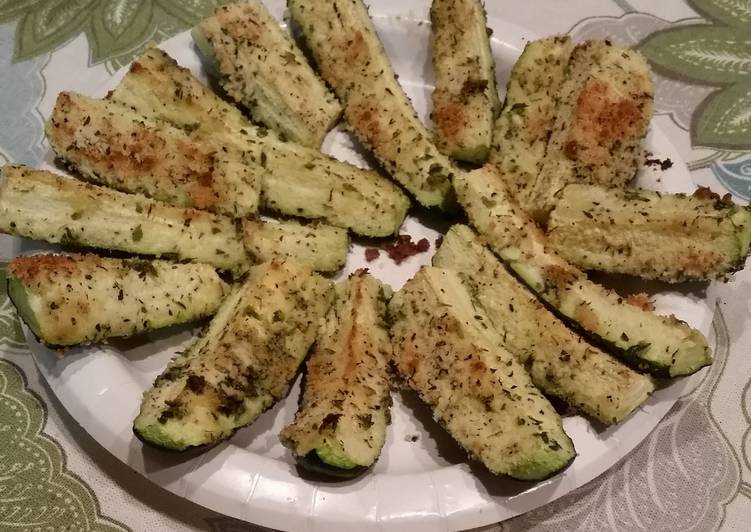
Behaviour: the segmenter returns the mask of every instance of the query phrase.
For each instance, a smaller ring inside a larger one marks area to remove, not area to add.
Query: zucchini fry
[[[46,126],[47,137],[55,153],[87,180],[126,192],[139,193],[175,206],[201,209],[235,217],[243,217],[254,214],[258,208],[261,185],[259,172],[253,170],[245,163],[243,154],[232,146],[223,146],[207,139],[185,133],[168,125],[145,121],[144,117],[126,107],[109,100],[99,100],[73,93],[63,92],[58,96],[54,110]]]
[[[349,240],[346,229],[320,224],[303,224],[291,220],[275,222],[256,220],[244,220],[243,224],[245,249],[255,262],[265,262],[275,258],[292,260],[315,271],[332,272],[339,270],[345,263],[349,249]]]
[[[200,51],[217,70],[219,84],[230,97],[248,110],[253,118],[269,127],[283,137],[308,147],[319,148],[326,134],[336,123],[341,113],[341,105],[310,67],[302,53],[261,2],[257,0],[247,0],[243,2],[217,7],[212,16],[202,20],[192,33]]]
[[[238,108],[218,96],[191,73],[189,69],[180,66],[174,59],[161,49],[151,46],[132,62],[127,73],[106,98],[131,108],[138,113],[150,119],[165,122],[185,131],[197,131],[227,144],[234,143],[243,151],[263,138],[277,139],[276,135],[267,129],[253,125]]]
[[[290,216],[318,219],[365,236],[382,237],[397,233],[409,207],[409,199],[389,180],[373,171],[361,169],[295,143],[281,141],[273,132],[254,126],[234,107],[218,97],[165,53],[157,48],[150,48],[132,64],[130,70],[109,97],[152,119],[164,121],[182,129],[193,130],[237,147],[246,154],[246,162],[253,172],[261,172],[263,185],[261,204],[264,209]]]
[[[552,249],[566,260],[582,269],[634,275],[646,279],[657,279],[669,282],[721,279],[744,267],[751,242],[751,209],[709,197],[688,196],[681,194],[668,194],[636,189],[609,189],[588,185],[570,184],[560,192],[548,224],[548,240]]]
[[[582,340],[580,336],[568,328],[557,318],[521,283],[508,272],[499,259],[485,247],[469,226],[455,225],[446,234],[440,247],[433,259],[433,266],[455,270],[478,305],[482,307],[503,339],[503,344],[529,372],[533,382],[546,395],[558,397],[577,410],[607,425],[621,421],[648,398],[655,388],[651,379],[628,368],[606,353]]]
[[[486,240],[489,246],[528,287],[563,316],[591,335],[611,345],[617,355],[638,368],[659,376],[674,376],[690,374],[711,363],[712,357],[706,340],[701,333],[673,316],[659,316],[649,311],[625,302],[616,294],[589,280],[586,275],[551,251],[541,231],[513,202],[497,175],[494,167],[488,166],[457,177],[454,182],[458,198],[473,225]]]
[[[433,0],[430,13],[432,26],[432,58],[435,86],[432,96],[433,106],[431,117],[434,124],[437,145],[442,152],[455,159],[481,164],[487,159],[490,150],[494,122],[500,108],[495,79],[495,67],[490,45],[485,10],[480,0]]]
[[[80,255],[43,254],[17,257],[8,265],[8,293],[20,316],[42,343],[52,346],[66,346],[99,342],[108,338],[129,336],[163,327],[192,321],[214,314],[229,289],[211,266],[204,264],[179,264],[158,260],[124,259],[103,258],[92,254]]]
[[[431,140],[431,135],[415,114],[410,102],[397,80],[365,6],[361,0],[288,0],[288,6],[292,17],[300,29],[323,77],[333,89],[344,106],[344,114],[351,131],[375,156],[381,165],[424,206],[450,209],[455,206],[450,180],[456,171],[449,159],[438,150]]]
[[[608,41],[596,40],[577,45],[572,52],[561,94],[552,131],[541,170],[521,205],[537,219],[544,219],[553,207],[555,194],[567,184],[576,182],[615,187],[622,187],[635,176],[644,159],[644,141],[653,110],[653,92],[649,66],[640,53]]]
[[[265,160],[267,169],[272,169],[265,174],[262,195],[262,205],[270,212],[324,221],[328,224],[346,228],[357,234],[372,237],[383,237],[397,234],[410,206],[410,200],[398,187],[383,176],[374,171],[360,169],[319,153],[314,153],[288,143],[287,145],[273,145],[269,151],[262,151],[258,160]]]
[[[376,279],[363,270],[357,270],[348,280],[336,285],[336,299],[318,333],[318,341],[308,362],[302,401],[293,423],[287,426],[280,435],[281,442],[291,449],[303,466],[336,476],[355,476],[376,462],[384,444],[391,402],[389,386],[388,363],[392,355],[388,331],[385,324],[387,289]]]
[[[144,395],[139,413],[133,424],[134,433],[145,442],[168,449],[181,451],[191,447],[211,444],[227,438],[238,428],[252,423],[258,416],[286,394],[289,386],[314,339],[316,331],[331,302],[331,283],[308,269],[285,262],[273,261],[251,268],[247,281],[225,300],[202,337],[185,352],[175,357]]]
[[[0,172],[0,232],[48,242],[121,251],[144,255],[160,256],[209,264],[224,270],[242,271],[248,263],[241,236],[232,219],[203,211],[172,207],[140,195],[128,194],[84,183],[48,172],[21,166],[5,165]]]
[[[521,364],[503,347],[501,336],[493,329],[489,318],[482,309],[475,306],[457,274],[451,271],[423,267],[392,299],[389,308],[395,363],[406,381],[432,409],[434,416],[473,458],[479,459],[493,474],[504,474],[518,479],[535,480],[546,478],[567,466],[576,455],[573,444],[563,429],[561,419],[547,400],[537,389]]]
[[[573,46],[569,36],[554,36],[527,43],[521,55],[513,67],[507,87],[503,108],[494,126],[492,147],[488,161],[497,166],[506,185],[522,207],[526,209],[525,194],[527,188],[533,185],[540,171],[555,117],[556,104]]]

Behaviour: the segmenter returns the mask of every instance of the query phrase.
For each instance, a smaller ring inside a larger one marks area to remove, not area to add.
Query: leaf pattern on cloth
[[[696,82],[711,84],[721,84],[732,83],[744,80],[751,72],[751,42],[747,33],[735,29],[702,24],[678,28],[674,27],[652,35],[640,45],[640,49],[658,69],[664,69],[671,73]]]
[[[744,83],[738,83],[710,95],[704,102],[692,124],[692,137],[702,139],[702,144],[714,146],[724,144],[724,147],[740,149],[746,147],[745,140],[751,141],[751,72],[748,81]],[[738,139],[739,144],[734,144],[734,139]]]
[[[128,0],[111,0],[102,3],[100,8],[102,11],[101,22],[104,30],[112,37],[117,38],[121,36],[133,25],[139,14],[144,13],[150,14],[152,6],[150,2],[143,0],[132,1]]]
[[[724,160],[719,158],[711,161],[709,165],[714,175],[723,186],[742,199],[747,200],[751,199],[751,158],[745,154],[737,158]]]
[[[15,38],[14,61],[22,61],[55,49],[73,39],[81,33],[85,33],[89,42],[91,63],[95,64],[106,60],[111,62],[116,68],[125,64],[150,40],[158,41],[191,27],[221,2],[217,0],[38,0],[30,2],[21,0],[0,0],[0,22],[18,19]]]
[[[639,44],[639,48],[660,72],[681,80],[722,87],[704,100],[692,118],[691,139],[694,146],[713,147],[723,149],[751,149],[751,50],[751,0],[691,0],[690,5],[710,19],[709,23],[694,24],[668,28],[651,34]]]
[[[478,529],[484,531],[514,531],[557,532],[561,530],[583,532],[664,530],[664,523],[671,523],[671,530],[703,532],[717,529],[725,517],[725,506],[738,492],[741,482],[740,464],[729,443],[721,431],[709,408],[717,384],[726,364],[730,346],[728,329],[718,307],[712,324],[715,338],[715,360],[699,387],[689,395],[680,399],[651,435],[621,463],[604,476],[546,506],[495,526]]]
[[[3,444],[0,448],[0,530],[38,531],[49,530],[69,530],[107,532],[119,532],[131,530],[124,525],[101,515],[96,496],[87,485],[66,468],[65,455],[57,442],[42,432],[46,419],[46,410],[38,397],[28,390],[23,374],[18,367],[6,360],[0,359],[0,428]]]
[[[713,0],[711,1],[695,1],[691,2],[693,7],[708,18],[718,21],[728,26],[745,27],[751,26],[751,3],[746,0]]]

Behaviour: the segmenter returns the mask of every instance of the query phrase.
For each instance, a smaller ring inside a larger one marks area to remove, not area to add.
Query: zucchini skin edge
[[[305,455],[297,458],[298,465],[309,472],[320,474],[325,476],[332,480],[341,480],[352,479],[359,476],[373,466],[356,466],[350,469],[345,469],[332,466],[323,462],[314,449]]]

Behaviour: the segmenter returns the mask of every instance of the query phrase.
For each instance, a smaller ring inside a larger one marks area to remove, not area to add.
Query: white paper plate
[[[203,453],[172,454],[143,446],[130,431],[142,394],[176,351],[189,344],[193,330],[175,328],[107,346],[72,350],[62,361],[26,333],[36,362],[55,394],[76,420],[106,449],[145,477],[180,496],[227,515],[277,529],[319,531],[383,530],[412,532],[470,528],[500,521],[547,503],[590,481],[618,462],[651,432],[680,396],[700,377],[678,380],[657,393],[622,425],[599,432],[581,417],[566,418],[564,424],[579,453],[568,470],[545,482],[531,484],[493,477],[477,465],[469,465],[453,440],[432,420],[429,411],[411,395],[394,394],[393,420],[382,456],[372,470],[357,480],[329,483],[302,478],[288,452],[280,444],[276,434],[292,420],[297,404],[297,383],[288,397],[247,428],[238,431],[233,438]],[[427,119],[432,77],[428,53],[429,28],[426,3],[389,1],[372,6],[376,25],[400,79],[422,117]],[[416,256],[397,267],[384,256],[366,265],[362,246],[354,244],[344,274],[364,266],[397,290],[420,266],[429,262],[441,223],[409,217],[401,232],[430,239],[432,252]],[[669,157],[676,164],[666,173],[645,169],[638,179],[641,186],[667,191],[690,191],[693,187],[684,162],[662,133],[653,127],[648,140],[649,148],[658,157]],[[658,312],[673,313],[708,335],[714,305],[710,289],[700,293],[662,292],[656,298]],[[511,65],[533,33],[491,18],[493,52],[496,58],[499,87],[503,90]],[[162,47],[195,73],[200,73],[199,61],[187,32],[168,41]],[[337,131],[328,137],[324,148],[339,157],[364,164],[346,135]],[[92,88],[92,94],[99,95],[114,85],[114,79],[107,87]],[[277,16],[281,15],[281,2],[270,3]],[[24,243],[21,250],[39,249]]]

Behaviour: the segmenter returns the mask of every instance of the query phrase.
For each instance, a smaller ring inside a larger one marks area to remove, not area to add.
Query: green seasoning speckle
[[[141,240],[143,236],[143,232],[140,224],[133,229],[131,233],[132,239],[135,243]]]
[[[137,272],[142,279],[148,276],[154,277],[158,277],[158,272],[153,263],[149,261],[145,260],[133,259],[128,262],[128,266]],[[134,238],[135,241],[135,235]]]

